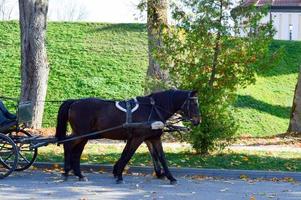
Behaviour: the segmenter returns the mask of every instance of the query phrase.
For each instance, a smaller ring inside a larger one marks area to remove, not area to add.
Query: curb
[[[296,181],[301,181],[301,172],[293,172],[273,171],[251,170],[242,170],[220,169],[213,169],[191,168],[179,168],[169,167],[171,173],[176,176],[189,176],[200,175],[204,176],[220,178],[235,179],[240,179],[242,176],[248,178],[255,179],[259,178],[270,179],[276,178],[278,179],[291,178]],[[110,173],[112,172],[113,166],[111,165],[99,164],[101,165],[91,164],[81,164],[81,169],[84,171],[91,171],[89,170],[98,171],[102,171]],[[148,167],[130,166],[127,172],[130,173],[143,173],[152,174],[153,172],[153,167]],[[53,168],[55,164],[63,168],[63,163],[36,162],[32,165],[38,169]]]

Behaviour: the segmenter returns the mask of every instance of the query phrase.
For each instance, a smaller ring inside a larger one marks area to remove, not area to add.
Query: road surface
[[[4,179],[0,180],[0,200],[27,199],[79,199],[83,200],[116,199],[129,199],[138,200],[157,199],[178,200],[182,199],[197,200],[286,200],[301,200],[301,187],[300,183],[264,181],[246,180],[231,180],[196,177],[177,177],[178,181],[178,185],[170,185],[167,180],[159,180],[154,178],[150,175],[142,175],[136,174],[124,176],[125,184],[115,184],[114,180],[111,174],[107,173],[88,173],[84,174],[88,177],[88,182],[79,182],[76,177],[70,177],[67,181],[63,181],[59,172],[34,170],[20,173],[15,172],[10,176]]]

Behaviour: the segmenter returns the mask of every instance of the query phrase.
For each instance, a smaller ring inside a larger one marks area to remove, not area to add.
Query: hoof
[[[124,184],[124,181],[122,180],[118,180],[120,179],[116,180],[116,184]]]
[[[79,181],[83,182],[87,182],[88,181],[87,177],[79,177]]]
[[[165,174],[163,173],[159,174],[156,174],[156,177],[159,179],[164,179],[165,178]]]
[[[68,174],[64,173],[62,173],[62,175],[63,181],[67,181],[68,179]]]
[[[172,185],[177,185],[177,180],[171,180],[170,183]]]

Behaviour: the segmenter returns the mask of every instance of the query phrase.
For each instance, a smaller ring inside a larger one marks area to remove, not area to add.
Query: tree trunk
[[[44,109],[44,102],[46,97],[49,68],[48,64],[45,44],[46,34],[47,17],[48,5],[48,0],[19,0],[20,23],[21,37],[21,102],[27,101],[31,101],[33,105],[32,114],[33,112],[32,122],[31,126],[34,128],[40,128],[42,124],[42,121]]]
[[[288,132],[301,132],[301,67],[300,69],[298,79],[295,89],[294,97],[293,102],[291,113],[290,121],[289,123]]]
[[[220,50],[221,36],[221,31],[219,27],[217,34],[215,42],[214,52],[212,66],[212,70],[211,75],[209,81],[209,86],[212,87],[215,79],[217,68],[216,70],[218,62],[218,58],[220,54]],[[219,21],[219,26],[222,27],[223,13],[223,0],[221,0],[220,3],[220,13]]]
[[[162,70],[159,65],[156,61],[153,54],[154,50],[162,45],[162,31],[165,25],[166,27],[167,25],[167,18],[168,0],[148,0],[147,3],[147,18],[148,40],[148,48],[149,64],[147,74],[148,78],[153,80],[155,85],[151,86],[152,87],[151,91],[163,89],[161,87],[158,83],[159,82],[163,85],[165,84],[164,83],[168,81],[168,73],[166,70]]]

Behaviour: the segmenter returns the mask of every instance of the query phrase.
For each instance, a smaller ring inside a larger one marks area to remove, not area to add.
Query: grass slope
[[[283,58],[278,66],[268,70],[262,74],[258,74],[256,84],[240,90],[236,106],[238,109],[236,116],[240,123],[239,134],[249,134],[255,136],[263,136],[272,135],[285,132],[288,127],[289,120],[294,91],[301,62],[301,42],[281,41],[274,41],[274,42],[270,49],[277,49],[283,46],[285,51]]]
[[[89,97],[98,97],[112,99],[123,99],[143,94],[143,85],[145,77],[147,65],[147,37],[144,25],[132,24],[121,24],[115,25],[111,24],[83,23],[49,23],[47,31],[47,47],[49,64],[51,68],[48,87],[47,100],[58,100],[70,98]],[[19,97],[19,92],[20,81],[19,74],[20,59],[19,52],[19,26],[17,22],[0,22],[0,78],[1,82],[0,89],[0,95]],[[59,104],[46,103],[46,107],[44,125],[54,126],[55,118]]]
[[[112,99],[124,99],[143,94],[143,86],[147,65],[147,37],[145,25],[137,24],[110,24],[88,23],[48,23],[47,46],[49,63],[51,67],[47,100],[57,100],[93,96]],[[283,132],[287,129],[291,104],[299,66],[301,62],[301,42],[275,41],[271,48],[276,49],[281,46],[285,46],[285,55],[280,65],[259,75],[256,84],[240,90],[238,99],[235,105],[237,109],[236,116],[240,125],[239,134],[249,134],[255,136],[271,135]],[[20,78],[19,74],[20,58],[19,26],[17,22],[0,22],[0,95],[15,97],[19,97]],[[44,126],[53,126],[59,104],[46,103]],[[13,102],[5,102],[11,107]]]

